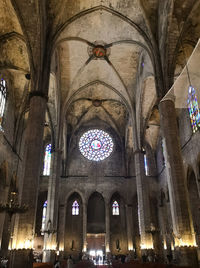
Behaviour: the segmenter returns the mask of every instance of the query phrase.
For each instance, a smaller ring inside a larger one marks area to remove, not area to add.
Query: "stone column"
[[[183,164],[180,145],[178,129],[177,124],[176,111],[173,96],[165,99],[161,101],[159,105],[161,128],[163,138],[164,142],[164,151],[166,163],[167,179],[170,201],[170,205],[172,217],[172,221],[175,244],[176,249],[180,258],[180,264],[195,267],[197,267],[195,263],[195,253],[196,251],[194,247],[192,247],[196,245],[195,238],[192,225],[190,220],[189,205],[187,192],[185,182],[185,177]],[[192,251],[194,254],[191,255]]]
[[[65,230],[65,222],[66,208],[64,204],[59,206],[59,221],[58,232],[58,236],[59,250],[61,255],[63,255],[64,251],[64,246]]]
[[[133,235],[132,228],[133,224],[132,219],[133,218],[132,211],[132,205],[126,205],[126,214],[127,230],[127,235],[128,249],[129,251],[133,251]]]
[[[51,167],[49,180],[48,189],[47,208],[47,212],[45,228],[47,232],[50,232],[44,235],[44,247],[43,262],[54,262],[55,260],[55,252],[58,250],[57,245],[57,231],[58,209],[58,203],[59,189],[60,167],[60,161],[61,157],[60,156],[61,154],[59,149],[52,152],[51,161]]]
[[[106,223],[106,227],[105,242],[105,252],[108,253],[110,252],[110,203],[106,203],[105,210],[106,208],[106,217],[105,219]]]
[[[135,161],[136,181],[137,190],[138,206],[138,212],[139,228],[141,240],[141,250],[153,249],[153,241],[151,233],[147,232],[149,231],[151,226],[150,219],[150,209],[148,188],[148,182],[146,179],[144,164],[144,155],[142,151],[138,150],[135,153]]]
[[[38,91],[36,91],[31,93],[29,115],[26,132],[25,143],[25,153],[23,159],[23,165],[24,169],[23,176],[23,182],[21,194],[20,199],[21,204],[25,204],[28,205],[28,211],[25,213],[20,215],[19,218],[18,225],[17,242],[16,246],[17,250],[14,255],[14,268],[23,267],[32,267],[31,260],[32,257],[30,249],[32,248],[35,228],[35,218],[37,206],[38,192],[41,162],[42,151],[43,143],[43,134],[45,118],[46,108],[46,104],[47,100],[43,93]]]
[[[83,247],[82,251],[85,252],[87,251],[87,206],[84,202],[83,205]]]

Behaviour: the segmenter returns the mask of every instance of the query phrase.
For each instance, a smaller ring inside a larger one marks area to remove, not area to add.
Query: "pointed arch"
[[[64,250],[70,254],[74,251],[74,250],[79,252],[82,250],[83,244],[83,238],[82,234],[83,230],[83,202],[80,194],[79,193],[74,191],[68,196],[66,208],[65,213],[65,218],[63,223],[64,225]]]

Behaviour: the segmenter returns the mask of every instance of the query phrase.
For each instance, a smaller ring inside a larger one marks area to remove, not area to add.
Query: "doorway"
[[[92,261],[93,259],[94,264],[99,265],[103,264],[103,262],[105,258],[105,233],[94,234],[88,233],[87,236],[87,247],[89,256]]]

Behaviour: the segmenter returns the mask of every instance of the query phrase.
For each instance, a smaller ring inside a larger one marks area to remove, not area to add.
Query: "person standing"
[[[70,255],[67,261],[67,268],[73,268],[73,261],[71,255]]]

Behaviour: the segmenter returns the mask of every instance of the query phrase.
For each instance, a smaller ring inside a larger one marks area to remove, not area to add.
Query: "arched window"
[[[48,144],[46,147],[45,151],[44,164],[43,175],[49,176],[50,174],[51,157],[51,144]]]
[[[144,155],[144,165],[145,171],[145,175],[148,175],[148,165],[147,160],[146,153],[143,147],[142,150],[142,151]]]
[[[72,205],[72,215],[79,215],[79,205],[77,201],[75,200]]]
[[[197,98],[195,93],[195,89],[191,86],[189,86],[188,93],[187,105],[190,117],[192,130],[194,134],[200,127],[200,114],[198,104]]]
[[[162,155],[163,159],[162,157],[163,162],[163,166],[167,165],[166,164],[165,162],[164,151],[164,143],[162,139],[161,142]]]
[[[117,201],[115,200],[112,205],[112,215],[119,215],[119,205]]]
[[[2,127],[2,121],[5,109],[6,98],[7,92],[6,85],[6,81],[3,79],[1,79],[0,84],[0,128],[1,132],[3,130]]]
[[[44,235],[45,225],[46,218],[47,212],[47,201],[45,201],[43,205],[42,221],[41,234]]]

